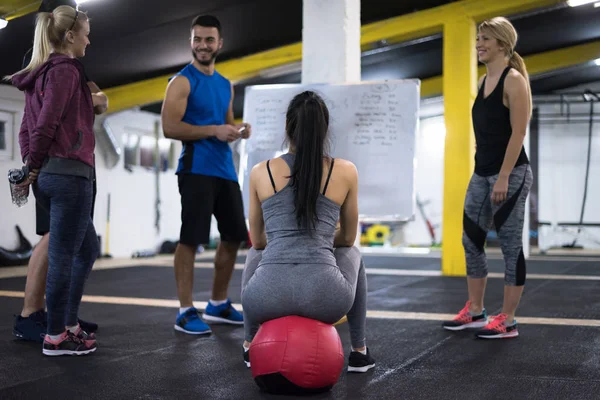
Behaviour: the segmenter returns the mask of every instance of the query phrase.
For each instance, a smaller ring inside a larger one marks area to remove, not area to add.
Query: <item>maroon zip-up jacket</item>
[[[94,156],[95,142],[93,127],[95,117],[91,92],[85,81],[85,73],[81,61],[62,54],[52,53],[47,62],[30,72],[14,76],[12,82],[18,89],[25,92],[26,100],[24,115],[19,135],[22,158],[31,169],[43,168],[46,172],[90,177],[95,164]]]

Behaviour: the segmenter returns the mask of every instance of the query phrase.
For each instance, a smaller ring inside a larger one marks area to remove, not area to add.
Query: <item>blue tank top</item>
[[[216,71],[210,76],[203,73],[190,63],[177,74],[186,77],[190,84],[190,93],[185,113],[182,121],[196,126],[211,125],[222,125],[226,123],[226,117],[231,99],[231,83]],[[238,180],[233,161],[231,148],[227,142],[223,142],[214,137],[190,142],[184,142],[176,173],[181,174],[198,174],[219,177],[224,179],[236,181]]]
[[[262,254],[262,258],[259,265],[270,264],[320,264],[337,266],[333,251],[334,236],[341,207],[324,195],[327,188],[328,178],[323,192],[317,199],[317,213],[319,220],[316,225],[316,229],[311,237],[308,231],[299,229],[297,225],[294,204],[294,190],[289,184],[261,203],[267,239],[267,245]],[[291,171],[295,158],[295,154],[286,153],[280,157],[287,163]]]

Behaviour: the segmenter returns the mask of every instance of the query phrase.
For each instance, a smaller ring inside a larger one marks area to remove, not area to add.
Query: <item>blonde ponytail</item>
[[[51,13],[43,12],[39,12],[36,18],[36,21],[32,54],[31,60],[26,67],[15,73],[4,77],[5,80],[10,81],[14,76],[32,71],[47,61],[52,50],[52,45],[49,36],[49,32],[54,21]]]
[[[531,116],[532,108],[532,94],[530,82],[529,77],[524,60],[517,52],[513,50],[509,60],[509,65],[520,73],[525,79],[527,83],[528,94],[529,104],[529,116]]]
[[[35,69],[47,61],[52,51],[52,45],[50,41],[48,33],[53,23],[52,13],[40,13],[37,17],[37,21],[34,36],[34,41],[31,62],[24,68],[23,72],[28,72]]]
[[[81,22],[89,19],[85,13],[66,5],[57,7],[53,12],[41,12],[37,13],[34,37],[34,41],[31,61],[25,68],[11,75],[3,77],[10,82],[13,76],[23,73],[31,72],[48,60],[52,52],[60,51],[63,47],[67,32],[70,30],[78,31],[81,27]]]

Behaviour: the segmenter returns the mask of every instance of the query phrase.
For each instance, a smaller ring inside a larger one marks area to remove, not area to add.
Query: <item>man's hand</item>
[[[221,125],[217,127],[215,136],[221,141],[226,142],[233,142],[241,137],[239,130],[234,126],[227,124]]]
[[[108,104],[108,99],[106,95],[101,92],[97,93],[93,93],[92,95],[93,103],[94,107],[98,107],[107,108]]]
[[[237,124],[236,127],[238,130],[239,132],[243,127],[243,131],[241,133],[241,138],[246,139],[248,139],[251,135],[251,125],[248,123],[240,123],[242,124]]]
[[[92,94],[93,105],[94,107],[94,111],[96,115],[102,114],[106,112],[108,108],[108,98],[105,93],[103,93],[95,83],[90,80],[87,84]]]

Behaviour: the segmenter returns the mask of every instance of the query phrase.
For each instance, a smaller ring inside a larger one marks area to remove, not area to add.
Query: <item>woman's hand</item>
[[[36,181],[39,174],[39,169],[33,169],[29,171],[28,180],[30,184],[32,184]]]
[[[499,176],[494,186],[491,198],[494,204],[499,204],[506,200],[508,189],[508,177],[503,177]]]

